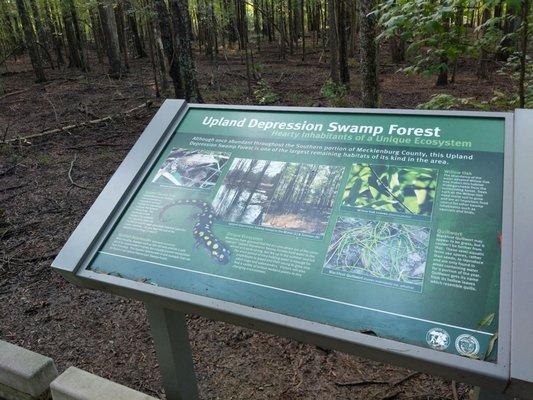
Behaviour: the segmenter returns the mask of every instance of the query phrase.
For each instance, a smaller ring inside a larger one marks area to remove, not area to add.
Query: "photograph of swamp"
[[[437,184],[437,170],[426,168],[399,166],[362,164],[353,164],[350,173],[344,192],[342,205],[346,207],[354,207],[378,211],[404,214],[428,219],[431,215],[435,199]]]
[[[421,291],[425,273],[427,253],[431,228],[371,220],[365,220],[345,217],[341,217],[337,221],[328,250],[323,270],[325,274],[384,284],[390,286],[413,290]]]
[[[222,169],[229,159],[230,154],[203,150],[193,150],[181,148],[174,148],[166,159],[151,182],[160,182],[171,183],[177,186],[201,189],[211,189],[216,184],[221,173]]]
[[[226,221],[300,232],[316,236],[322,236],[326,230],[334,201],[338,193],[340,180],[345,167],[238,158],[234,160],[213,202],[213,206],[219,218]]]

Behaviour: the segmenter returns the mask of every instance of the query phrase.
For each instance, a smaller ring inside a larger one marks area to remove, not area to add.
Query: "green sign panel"
[[[93,271],[214,298],[468,357],[495,361],[500,283],[504,144],[504,119],[454,116],[248,111],[193,108],[186,115],[91,263]]]

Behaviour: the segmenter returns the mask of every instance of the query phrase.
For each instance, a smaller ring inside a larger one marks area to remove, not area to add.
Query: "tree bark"
[[[47,47],[48,43],[47,38],[46,31],[43,25],[40,12],[37,4],[36,0],[30,0],[29,2],[35,26],[37,37],[40,47],[38,50],[42,55],[44,53],[47,57],[53,69],[53,63],[49,53],[48,52]]]
[[[188,0],[170,0],[171,13],[176,31],[176,39],[178,50],[180,70],[182,71],[185,90],[185,100],[195,102],[203,102],[198,86],[197,79],[196,67],[192,50],[192,35],[188,3]]]
[[[102,29],[105,40],[107,57],[109,62],[109,73],[111,77],[116,79],[121,77],[125,71],[124,66],[121,60],[119,45],[119,40],[117,30],[115,15],[112,3],[110,0],[106,0],[99,3],[98,7]]]
[[[164,0],[154,0],[156,10],[158,17],[160,35],[163,48],[169,64],[169,73],[173,83],[175,98],[185,98],[185,92],[183,87],[180,67],[179,63],[178,54],[175,43],[172,36],[170,16]]]
[[[531,5],[530,0],[521,0],[521,22],[520,43],[521,43],[519,83],[519,108],[525,108],[526,102],[526,76],[528,44],[529,34],[529,23],[530,9]]]
[[[337,32],[338,40],[339,62],[339,71],[340,83],[344,85],[348,85],[350,80],[348,61],[347,24],[346,18],[348,17],[345,2],[347,0],[337,0],[338,9],[337,16]]]
[[[448,62],[449,62],[448,58],[444,53],[440,58],[439,72],[437,77],[436,86],[446,86],[448,83]]]
[[[60,3],[62,17],[65,30],[68,47],[69,67],[79,68],[83,71],[87,71],[88,67],[86,62],[81,43],[81,36],[79,29],[77,15],[73,1],[69,0],[65,0]]]
[[[379,103],[379,89],[378,62],[377,29],[378,23],[376,15],[372,14],[376,5],[375,0],[361,0],[359,3],[360,19],[360,51],[361,77],[362,81],[361,86],[362,90],[361,95],[363,106],[373,108],[378,107]]]
[[[488,63],[488,54],[487,50],[482,46],[479,53],[479,57],[477,65],[476,74],[479,79],[487,80],[489,78]],[[487,7],[485,7],[482,14],[482,24],[484,24],[490,19],[491,15],[490,9]],[[481,34],[482,35],[486,35],[486,28],[483,28]]]
[[[504,37],[501,42],[497,51],[496,56],[497,60],[502,61],[506,61],[509,57],[511,53],[510,48],[516,44],[515,39],[510,35],[517,30],[516,16],[517,12],[516,7],[512,4],[508,4],[506,8],[506,12],[503,29]]]
[[[64,62],[61,45],[60,34],[61,36],[60,30],[52,17],[53,12],[51,6],[50,1],[46,0],[44,4],[45,10],[45,17],[54,50],[56,57],[56,61],[58,68],[65,63]]]
[[[17,9],[19,14],[24,31],[24,35],[30,58],[31,62],[36,78],[36,82],[45,82],[46,80],[42,60],[38,51],[36,41],[33,30],[28,11],[25,4],[24,5],[24,0],[16,0]]]
[[[339,79],[338,60],[337,55],[338,53],[337,28],[335,12],[335,0],[328,0],[328,30],[330,65],[330,78],[335,84],[339,84]]]
[[[300,22],[301,26],[300,27],[301,31],[302,45],[302,61],[305,61],[306,52],[306,48],[305,25],[305,0],[300,0],[300,8],[301,6],[300,15],[301,20]]]
[[[140,35],[139,30],[135,16],[135,11],[130,0],[123,0],[124,8],[126,13],[128,24],[132,34],[134,47],[135,47],[137,56],[139,58],[143,58],[147,56],[144,46],[143,42]]]
[[[114,9],[118,40],[119,46],[119,50],[123,58],[123,62],[124,70],[127,71],[129,70],[129,59],[127,42],[126,35],[126,30],[124,14],[124,8],[123,1],[119,0],[115,9]]]
[[[392,62],[396,64],[401,63],[405,61],[405,41],[398,32],[389,38],[389,47],[391,55]]]

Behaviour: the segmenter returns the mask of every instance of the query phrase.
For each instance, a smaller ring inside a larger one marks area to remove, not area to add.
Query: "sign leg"
[[[513,398],[503,394],[478,387],[477,386],[474,390],[474,400],[513,400]]]
[[[198,399],[198,392],[197,383],[187,329],[186,325],[185,314],[149,304],[146,304],[150,325],[151,331],[155,346],[167,400],[194,400]]]

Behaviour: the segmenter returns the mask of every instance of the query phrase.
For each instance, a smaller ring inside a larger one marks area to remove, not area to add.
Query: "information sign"
[[[193,312],[315,342],[326,342],[329,346],[480,383],[504,389],[509,380],[510,369],[512,241],[513,115],[501,113],[466,113],[202,106],[167,100],[53,265],[71,280],[182,311]]]
[[[498,328],[499,285],[501,253],[505,119],[365,115],[190,109],[90,266],[91,270],[254,307],[470,357],[496,360],[494,338]]]

